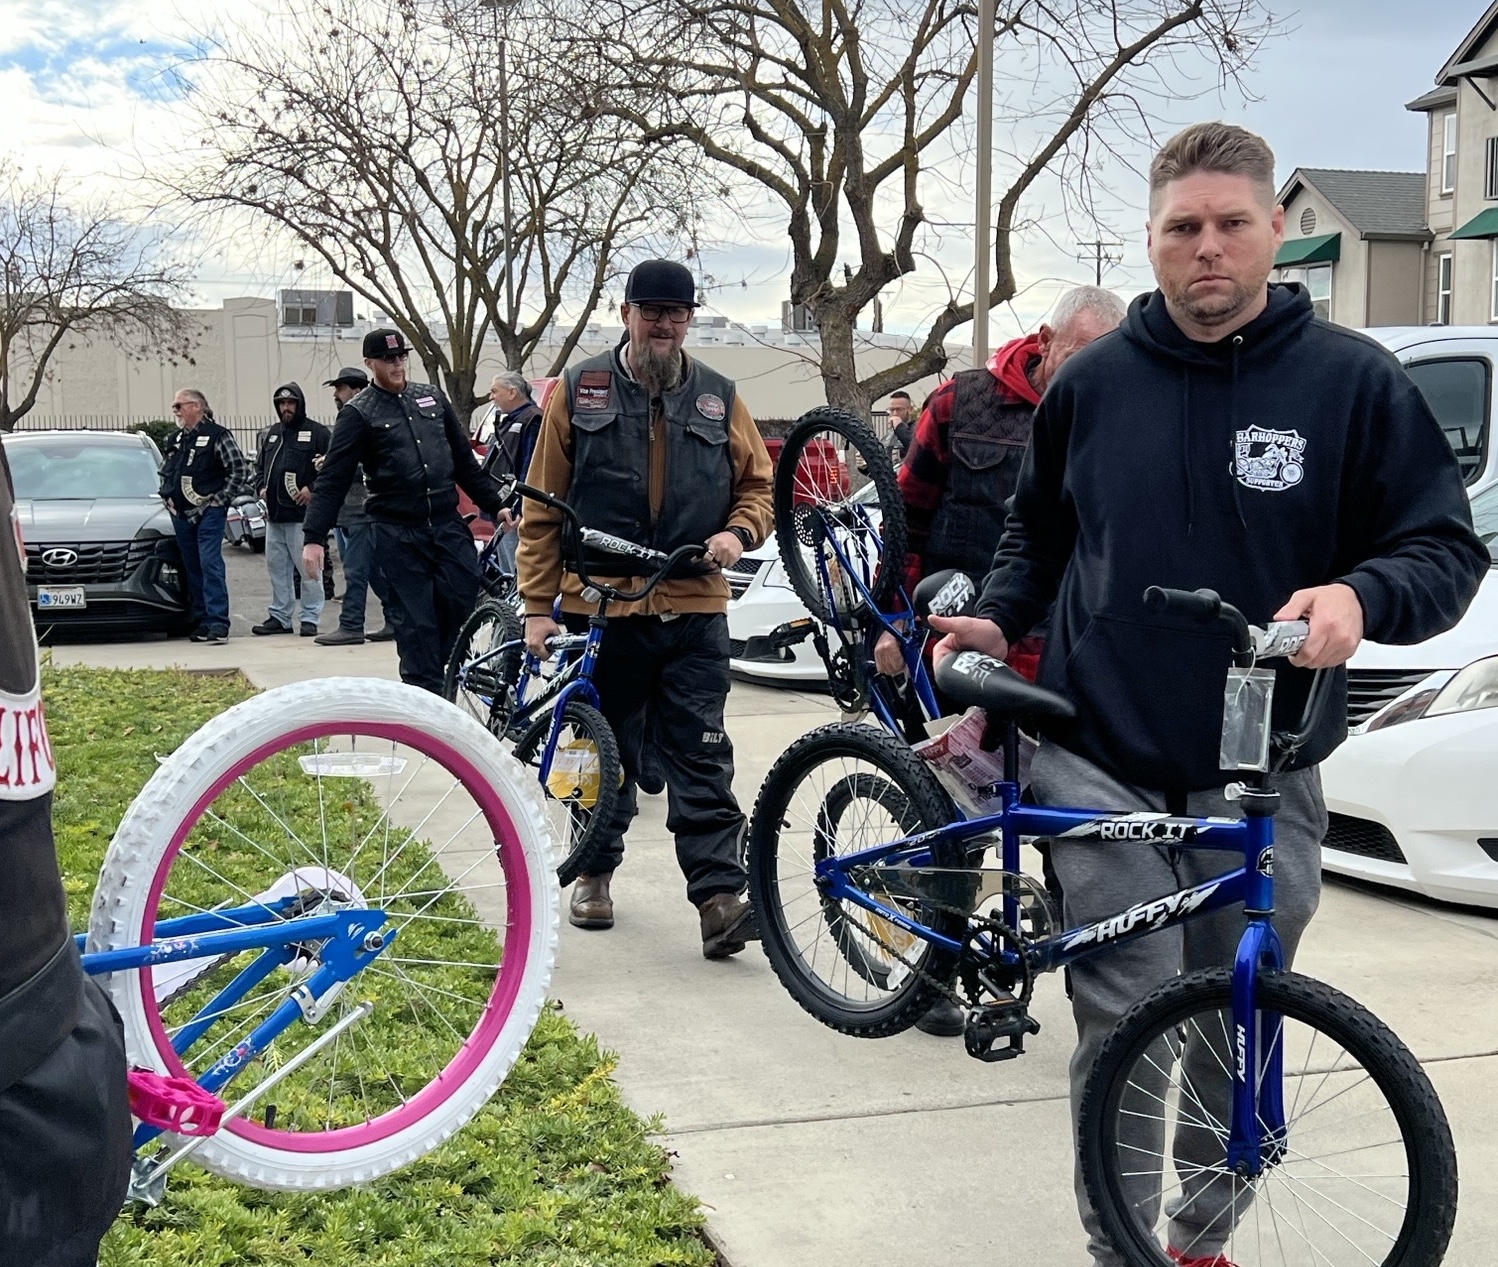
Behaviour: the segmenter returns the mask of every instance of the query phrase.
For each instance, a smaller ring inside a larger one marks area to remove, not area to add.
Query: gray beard
[[[655,354],[647,340],[643,346],[630,342],[630,362],[637,381],[652,395],[658,395],[679,385],[682,378],[682,356],[679,350],[674,350],[663,357]]]

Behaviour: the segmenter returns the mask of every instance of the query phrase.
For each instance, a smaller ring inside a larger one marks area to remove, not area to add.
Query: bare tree
[[[856,363],[855,321],[886,287],[916,270],[928,217],[922,193],[961,157],[962,121],[976,72],[976,10],[970,0],[601,0],[569,36],[593,64],[608,68],[596,89],[599,108],[631,121],[646,141],[675,140],[695,148],[779,204],[792,248],[790,300],[811,310],[821,334],[821,370],[829,402],[865,412],[874,398],[944,368],[946,336],[972,318],[972,304],[955,295],[935,314],[914,352],[885,370],[860,379]],[[1271,22],[1257,0],[1000,0],[994,38],[999,107],[996,135],[1013,137],[1009,153],[997,154],[993,304],[1015,295],[1012,241],[1025,199],[1048,172],[1060,177],[1074,209],[1087,213],[1099,167],[1147,138],[1162,105],[1235,83]]]
[[[182,269],[164,258],[157,235],[124,221],[102,204],[72,197],[61,176],[27,173],[13,163],[0,161],[0,430],[9,431],[34,407],[43,384],[50,378],[53,354],[76,339],[101,339],[137,358],[188,359],[194,333],[191,318],[170,305],[183,291]]]
[[[475,1],[459,6],[447,0],[294,0],[278,20],[218,39],[186,73],[197,85],[190,97],[202,124],[202,146],[192,169],[171,178],[177,194],[205,210],[244,209],[300,242],[352,291],[391,317],[464,418],[474,406],[476,365],[492,330],[507,366],[521,370],[565,311],[570,326],[551,360],[550,373],[564,365],[624,255],[643,253],[679,233],[691,214],[692,187],[679,162],[617,120],[587,112],[553,64],[544,19],[532,14],[511,25],[507,152],[502,149],[493,17]],[[510,301],[505,283],[504,176],[512,199]]]

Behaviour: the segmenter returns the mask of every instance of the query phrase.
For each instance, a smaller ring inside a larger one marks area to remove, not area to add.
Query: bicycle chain
[[[949,1001],[960,1008],[982,1006],[977,997],[966,1000],[958,990],[907,959],[873,930],[853,919],[846,910],[840,908],[839,917],[862,933],[913,974],[931,985]],[[1022,938],[1010,925],[995,916],[983,916],[980,926],[998,935],[1019,950],[1024,984],[1021,994],[1015,998],[1022,1006],[1032,997],[1035,972]],[[975,930],[969,922],[974,919],[974,913],[927,898],[921,898],[922,904],[940,912],[953,915],[963,920],[968,929],[958,967],[959,979],[970,969],[977,971],[967,960],[967,944]],[[970,995],[977,996],[977,990],[969,990]]]

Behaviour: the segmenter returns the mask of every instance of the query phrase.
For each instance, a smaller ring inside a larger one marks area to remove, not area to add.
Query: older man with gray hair
[[[1077,351],[1117,328],[1126,313],[1123,303],[1109,290],[1083,285],[1064,292],[1050,317],[1035,333],[1010,341],[995,351],[985,367],[959,372],[934,392],[923,411],[898,476],[907,519],[906,580],[910,591],[928,574],[957,567],[978,580],[987,575],[1005,525],[1005,503],[1013,493],[1039,401],[1059,367]],[[957,1005],[943,1000],[916,1027],[940,1037],[962,1034],[964,1018]],[[900,674],[905,669],[895,638],[886,632],[876,643],[874,659],[881,673]],[[1040,638],[1022,640],[1013,650],[1010,662],[1032,679],[1039,659]]]
[[[483,469],[498,477],[512,475],[519,480],[525,478],[540,429],[542,414],[532,397],[532,388],[527,379],[517,371],[505,370],[495,376],[492,382],[489,397],[494,406],[490,447]],[[518,496],[496,516],[496,531],[502,535],[498,548],[498,560],[505,571],[514,573],[519,519],[523,509],[523,500]]]

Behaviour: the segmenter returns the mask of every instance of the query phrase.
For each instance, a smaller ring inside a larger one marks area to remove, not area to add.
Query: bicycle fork
[[[1232,1038],[1233,1104],[1226,1159],[1229,1172],[1250,1180],[1281,1160],[1287,1140],[1283,1092],[1283,1024],[1280,1016],[1256,1009],[1260,970],[1280,971],[1284,966],[1283,948],[1272,922],[1273,906],[1274,815],[1280,796],[1273,790],[1245,789],[1241,795],[1249,842],[1244,910],[1248,924],[1236,950],[1232,984]]]

